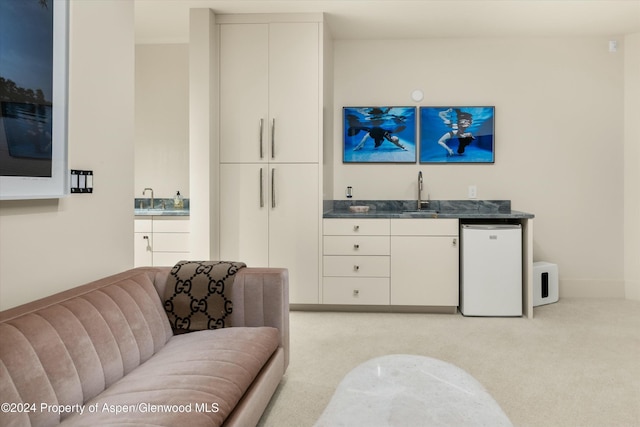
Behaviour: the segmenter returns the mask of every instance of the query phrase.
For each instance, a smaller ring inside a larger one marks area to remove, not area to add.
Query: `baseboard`
[[[559,294],[560,298],[616,298],[625,299],[625,282],[621,280],[598,280],[576,279],[565,279],[559,281]]]
[[[325,304],[290,304],[290,311],[318,311],[341,312],[379,312],[402,313],[421,313],[444,314],[457,314],[457,307],[449,306],[403,306],[381,305],[347,305]]]

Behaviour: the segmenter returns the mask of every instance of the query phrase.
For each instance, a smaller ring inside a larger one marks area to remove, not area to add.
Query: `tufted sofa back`
[[[149,358],[167,343],[172,334],[168,320],[153,282],[154,274],[141,270],[131,270],[0,313],[0,395],[3,403],[14,404],[15,412],[0,411],[0,426],[40,426],[57,424],[71,414],[64,412],[60,413],[58,405],[81,405],[94,397]]]

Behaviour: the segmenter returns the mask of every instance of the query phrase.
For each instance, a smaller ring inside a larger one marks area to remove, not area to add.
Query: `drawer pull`
[[[358,297],[359,295],[359,290],[355,289],[354,291],[353,289],[353,295],[354,297]]]
[[[354,244],[354,250],[358,250],[360,246],[358,245],[360,244]]]
[[[358,265],[354,265],[354,271],[358,272],[360,267]]]
[[[359,230],[359,225],[355,225],[353,228],[354,232],[360,231]]]
[[[453,238],[452,245],[454,247],[458,246],[457,245],[457,238]]]

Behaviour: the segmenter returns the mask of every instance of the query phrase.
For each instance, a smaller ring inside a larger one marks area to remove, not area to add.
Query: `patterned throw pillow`
[[[232,301],[225,295],[225,290],[229,290],[233,284],[235,274],[242,268],[246,267],[245,263],[222,261],[180,261],[173,267],[167,280],[164,298],[164,307],[173,328],[178,332],[184,332],[225,327],[225,320],[233,309]]]

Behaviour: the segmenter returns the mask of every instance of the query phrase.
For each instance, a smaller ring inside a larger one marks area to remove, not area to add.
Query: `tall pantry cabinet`
[[[321,208],[322,98],[322,22],[296,22],[290,17],[263,15],[244,17],[218,16],[220,48],[220,255],[222,259],[242,261],[252,267],[283,267],[289,270],[290,302],[294,304],[319,304],[319,245]]]

